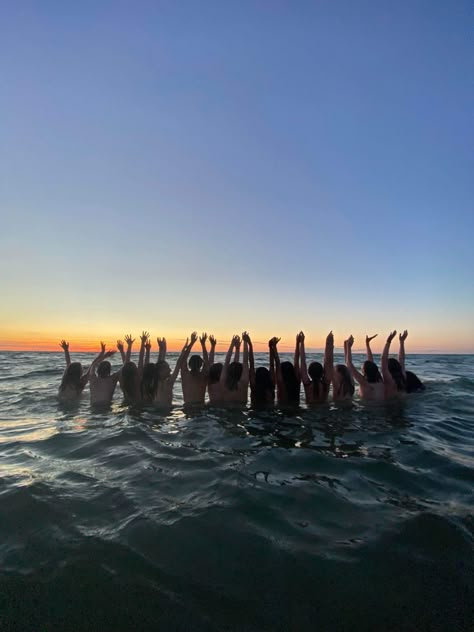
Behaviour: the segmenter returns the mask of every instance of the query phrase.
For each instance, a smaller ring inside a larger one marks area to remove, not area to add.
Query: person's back
[[[91,371],[89,379],[90,387],[90,398],[91,404],[109,404],[112,400],[120,372],[117,372],[111,375],[111,364],[107,361],[103,361],[99,364],[96,375],[95,370]]]
[[[223,367],[223,363],[216,363],[211,365],[209,371],[207,387],[208,391],[209,401],[212,404],[219,404],[222,400],[222,395],[221,391],[220,378],[222,371]]]
[[[193,355],[189,361],[189,368],[183,363],[181,370],[181,379],[184,403],[187,404],[204,404],[206,389],[208,381],[208,371],[206,366],[203,366],[203,361],[199,355]]]

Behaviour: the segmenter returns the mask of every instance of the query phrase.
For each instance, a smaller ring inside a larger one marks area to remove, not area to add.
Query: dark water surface
[[[78,406],[62,407],[55,399],[64,361],[58,353],[0,353],[0,630],[468,630],[472,629],[474,594],[474,356],[409,356],[407,366],[426,380],[428,390],[397,405],[363,405],[357,398],[350,406],[302,409],[292,414],[213,409],[183,410],[180,384],[175,385],[176,405],[170,412],[123,407],[118,389],[111,409],[91,410],[87,390]],[[91,356],[76,354],[86,365]]]

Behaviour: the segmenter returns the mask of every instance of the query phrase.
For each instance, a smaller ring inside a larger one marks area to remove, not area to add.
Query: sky
[[[1,258],[0,349],[58,349],[58,340],[67,338],[73,349],[87,349],[145,329],[154,337],[165,335],[175,349],[192,330],[213,332],[222,344],[246,328],[259,344],[278,334],[283,348],[291,348],[296,332],[304,329],[309,347],[320,348],[331,328],[338,347],[351,332],[362,349],[366,333],[379,333],[373,348],[379,351],[390,329],[408,329],[407,351],[474,352],[474,240],[473,9],[469,1],[242,0],[226,2],[201,0],[44,2],[6,0],[0,4],[0,246]]]

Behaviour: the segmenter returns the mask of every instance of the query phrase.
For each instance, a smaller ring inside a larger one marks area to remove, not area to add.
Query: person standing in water
[[[116,351],[106,351],[106,345],[101,341],[101,352],[97,359],[92,363],[89,376],[90,392],[90,398],[91,404],[110,404],[112,400],[115,389],[120,376],[121,369],[111,375],[111,365],[107,358],[113,355]]]
[[[248,346],[249,352],[249,377],[251,404],[253,408],[260,408],[274,405],[275,395],[275,368],[274,353],[271,345],[272,339],[269,343],[270,370],[260,365],[256,370],[255,365],[253,347],[249,334],[245,332],[242,337]]]
[[[395,330],[389,334],[383,350],[381,363],[383,380],[385,387],[385,399],[391,399],[403,395],[406,391],[406,378],[404,368],[398,360],[389,357],[390,345],[397,332]],[[407,335],[407,330],[400,337],[401,348]],[[404,345],[402,359],[404,365]]]
[[[207,333],[203,333],[199,339],[202,351],[202,358],[198,355],[192,355],[189,359],[189,369],[188,366],[188,358],[192,348],[198,338],[197,332],[193,332],[190,338],[190,342],[186,349],[185,355],[181,365],[181,380],[184,404],[204,404],[209,371],[209,360],[206,345]]]
[[[119,383],[123,393],[125,401],[131,403],[140,401],[141,397],[141,387],[145,347],[147,341],[149,337],[148,332],[143,331],[140,338],[141,342],[138,366],[131,360],[132,347],[135,340],[129,335],[124,337],[127,344],[127,351],[125,357],[125,362],[122,368],[119,378]]]
[[[246,405],[248,398],[249,372],[248,357],[248,343],[246,340],[248,334],[244,331],[243,363],[238,362],[241,339],[238,335],[234,335],[230,344],[225,360],[220,379],[220,393],[222,403],[236,403]],[[235,349],[235,360],[231,363],[232,352]]]
[[[274,337],[270,340],[270,351],[273,355],[275,366],[275,379],[276,383],[278,404],[281,406],[299,406],[300,402],[300,390],[301,380],[299,362],[300,364],[300,343],[301,331],[296,338],[296,342],[294,358],[294,364],[288,361],[280,362],[277,346],[280,338]]]
[[[308,367],[306,363],[305,342],[304,332],[300,332],[301,375],[304,387],[306,400],[307,405],[321,404],[327,402],[328,398],[330,384],[332,379],[333,365],[333,361],[334,339],[332,331],[327,336],[326,341],[323,365],[316,361],[311,362]]]
[[[100,353],[94,360],[84,375],[81,363],[77,362],[71,362],[69,350],[69,343],[61,339],[60,345],[65,354],[66,366],[58,392],[58,396],[61,401],[75,401],[79,399],[89,379],[90,372],[94,365],[101,361],[103,357]]]
[[[358,382],[360,389],[360,397],[364,400],[371,400],[380,401],[385,398],[385,388],[380,374],[377,367],[373,361],[373,357],[370,348],[370,341],[376,336],[366,337],[366,344],[368,356],[370,353],[370,359],[364,362],[363,369],[363,373],[359,372],[354,366],[352,356],[352,348],[354,341],[352,334],[345,342],[346,362],[348,368],[353,378]]]
[[[156,367],[154,393],[153,402],[158,405],[168,407],[172,406],[173,398],[173,387],[182,366],[183,361],[187,351],[189,343],[189,339],[187,339],[185,344],[182,349],[174,369],[172,373],[167,361],[163,360],[158,360]]]

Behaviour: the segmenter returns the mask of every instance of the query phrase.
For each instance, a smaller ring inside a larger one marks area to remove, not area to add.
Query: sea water
[[[0,630],[465,630],[473,624],[474,576],[474,484],[474,355],[409,355],[406,365],[423,379],[428,389],[395,404],[363,404],[356,396],[352,404],[282,412],[211,408],[183,409],[180,381],[175,384],[175,405],[170,411],[123,406],[119,386],[110,408],[92,409],[87,388],[78,405],[61,406],[56,397],[65,361],[60,353],[0,353]],[[88,364],[93,356],[75,353],[73,359]],[[267,359],[257,354],[257,365]]]

